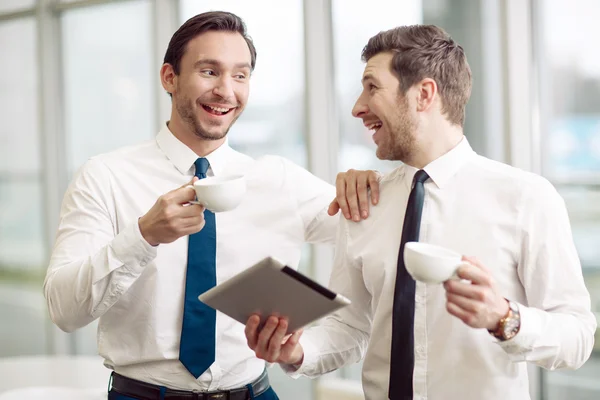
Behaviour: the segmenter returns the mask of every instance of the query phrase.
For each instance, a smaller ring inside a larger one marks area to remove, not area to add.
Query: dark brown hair
[[[251,55],[251,68],[253,71],[256,63],[256,51],[252,39],[247,33],[246,27],[242,19],[233,13],[218,11],[212,11],[197,15],[187,20],[173,35],[170,41],[163,62],[172,65],[174,71],[177,76],[180,72],[180,62],[186,50],[187,44],[197,36],[209,31],[237,32],[244,38],[249,48]]]
[[[431,25],[414,25],[398,27],[387,31],[381,32],[370,39],[362,52],[362,60],[366,62],[375,55],[384,52],[393,52],[392,69],[400,82],[400,93],[404,95],[410,87],[425,78],[432,78],[437,84],[442,105],[442,111],[452,124],[463,126],[465,115],[465,108],[471,93],[471,72],[463,48],[452,40],[450,36],[441,28]]]

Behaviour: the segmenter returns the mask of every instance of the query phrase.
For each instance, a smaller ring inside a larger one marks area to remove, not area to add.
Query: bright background
[[[566,200],[594,311],[600,312],[600,74],[600,53],[596,47],[600,32],[600,1],[594,0],[350,0],[0,0],[0,248],[0,358],[45,355],[96,355],[95,323],[73,334],[62,333],[49,322],[41,288],[63,193],[75,170],[90,156],[153,137],[168,116],[171,103],[159,85],[158,73],[168,40],[177,27],[193,14],[216,9],[231,11],[243,17],[259,51],[249,106],[230,133],[230,145],[253,156],[269,153],[286,156],[333,183],[336,172],[351,168],[389,170],[395,165],[377,160],[369,133],[349,112],[360,90],[361,49],[374,33],[402,24],[433,23],[446,29],[466,50],[474,77],[473,95],[467,110],[466,133],[476,152],[549,177]],[[600,399],[600,353],[596,353],[580,371],[542,373],[532,368],[532,394],[534,399]],[[270,373],[282,399],[350,398],[360,392],[358,365],[313,381],[287,379],[274,367]],[[331,250],[307,246],[301,269],[322,282],[327,282]],[[321,394],[330,389],[336,394]]]

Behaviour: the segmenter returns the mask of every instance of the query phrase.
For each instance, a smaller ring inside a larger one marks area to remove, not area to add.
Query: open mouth
[[[370,132],[371,131],[373,135],[374,134],[381,128],[382,124],[382,122],[378,122],[380,121],[376,122],[366,125]]]
[[[222,116],[227,114],[236,108],[228,108],[216,107],[204,104],[202,104],[203,109],[209,113],[213,115]]]

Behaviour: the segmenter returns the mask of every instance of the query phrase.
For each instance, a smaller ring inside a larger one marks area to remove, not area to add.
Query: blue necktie
[[[215,214],[205,209],[204,213],[205,225],[202,231],[189,235],[188,256],[182,330],[181,335],[179,360],[196,379],[209,368],[215,360],[215,343],[216,311],[198,300],[198,296],[216,285],[216,233]],[[198,158],[195,163],[197,177],[201,179],[206,178],[206,173],[210,165],[206,158]]]
[[[415,282],[406,269],[403,257],[405,243],[419,240],[421,218],[425,192],[424,183],[430,176],[423,170],[419,170],[415,175],[405,214],[398,259],[393,307],[392,332],[392,340],[390,366],[389,399],[394,400],[408,400],[413,399],[414,341]]]

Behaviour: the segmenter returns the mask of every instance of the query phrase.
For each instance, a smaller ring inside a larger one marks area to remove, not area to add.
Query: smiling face
[[[172,87],[167,89],[172,95],[174,109],[186,128],[198,137],[205,140],[219,140],[224,138],[232,125],[241,114],[246,105],[249,93],[249,82],[251,71],[251,54],[245,39],[238,32],[208,31],[192,39],[187,45],[185,53],[181,60],[179,75],[173,74]]]
[[[373,132],[373,139],[377,146],[376,156],[383,160],[399,160],[407,163],[412,158],[415,151],[416,136],[419,124],[415,108],[410,103],[409,89],[406,94],[400,93],[400,83],[398,79],[392,72],[391,68],[393,55],[391,52],[382,52],[370,58],[365,68],[362,79],[363,89],[353,108],[352,113],[354,117],[362,119],[365,126]]]

